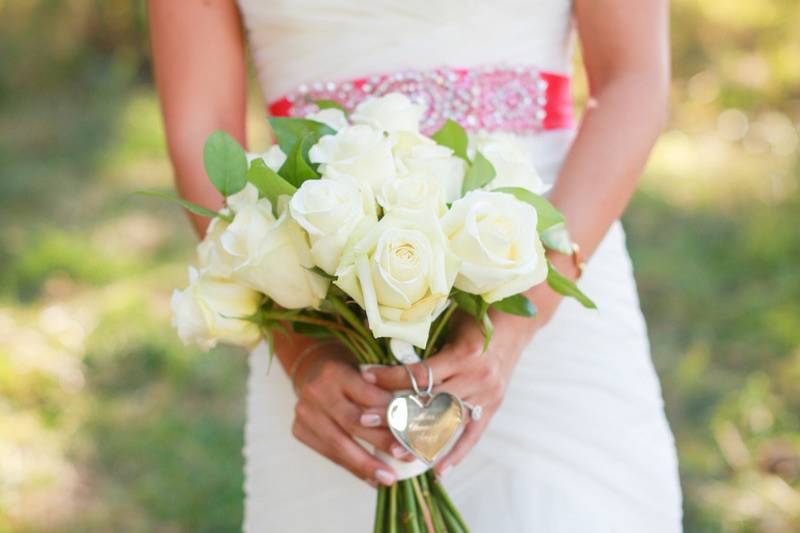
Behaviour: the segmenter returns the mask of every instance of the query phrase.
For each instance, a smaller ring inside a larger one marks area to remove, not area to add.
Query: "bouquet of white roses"
[[[207,175],[226,199],[226,207],[216,213],[176,198],[188,210],[214,218],[203,241],[198,246],[198,265],[190,270],[190,285],[173,296],[174,323],[182,340],[208,348],[221,341],[250,347],[263,338],[270,342],[273,329],[291,326],[298,333],[337,339],[351,351],[359,364],[409,364],[434,354],[443,342],[453,313],[459,309],[478,320],[488,345],[493,330],[487,309],[533,317],[536,308],[522,293],[545,280],[557,291],[592,307],[591,301],[547,262],[544,245],[564,249],[564,218],[542,195],[544,188],[523,146],[511,135],[479,134],[470,139],[462,127],[449,120],[430,138],[418,132],[422,109],[399,93],[363,101],[349,116],[333,102],[317,101],[319,111],[305,118],[270,118],[277,144],[264,154],[248,154],[224,132],[214,132],[205,144],[204,159]],[[467,531],[466,525],[430,471],[379,489],[375,531]],[[458,436],[462,424],[460,400],[445,398],[446,408],[455,401],[457,428],[438,440],[440,448],[423,450],[408,438],[413,421],[405,404],[390,405],[389,426],[404,446],[430,468]],[[417,392],[416,400],[422,411],[433,396]]]

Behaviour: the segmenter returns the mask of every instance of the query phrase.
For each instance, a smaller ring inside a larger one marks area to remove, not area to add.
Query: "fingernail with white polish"
[[[368,371],[363,371],[362,374],[363,379],[369,383],[374,383],[376,382],[376,378],[374,374]]]
[[[360,420],[361,425],[365,427],[375,427],[380,425],[380,416],[376,414],[370,413],[366,413],[361,415]]]
[[[380,469],[376,471],[375,476],[378,481],[384,485],[391,486],[395,481],[395,476],[391,472],[384,470]]]
[[[405,449],[400,446],[394,444],[391,448],[391,452],[394,457],[399,459],[400,458],[404,457],[408,453]]]
[[[440,472],[438,478],[442,479],[446,478],[452,470],[453,466],[452,465],[448,465]]]

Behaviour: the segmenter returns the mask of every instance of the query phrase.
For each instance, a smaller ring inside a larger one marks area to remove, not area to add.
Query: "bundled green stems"
[[[276,328],[280,329],[284,323],[288,323],[299,332],[315,332],[317,336],[334,337],[350,350],[359,364],[398,364],[387,348],[385,339],[380,341],[374,338],[367,327],[361,310],[354,311],[344,299],[342,292],[331,288],[320,309],[330,311],[287,310],[275,307],[267,301],[252,319],[259,324],[267,341],[271,340],[271,329]],[[426,348],[419,351],[420,358],[427,358],[436,352],[444,339],[451,318],[458,305],[451,303],[433,323]]]
[[[374,529],[375,533],[465,533],[469,530],[432,470],[410,479],[398,481],[390,487],[381,486],[378,490]],[[287,310],[274,307],[269,301],[262,306],[257,319],[268,340],[271,329],[287,323],[297,331],[316,335],[336,338],[353,353],[359,364],[398,364],[390,353],[386,339],[375,339],[365,324],[362,310],[352,308],[341,291],[332,288],[318,311],[300,310]],[[417,354],[424,359],[436,353],[445,339],[450,320],[457,306],[452,302],[432,324],[427,346]]]
[[[468,528],[432,471],[429,471],[416,477],[400,481],[389,487],[381,486],[378,491],[374,528],[374,533],[469,533]]]

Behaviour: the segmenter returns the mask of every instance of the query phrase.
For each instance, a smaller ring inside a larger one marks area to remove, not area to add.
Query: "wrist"
[[[558,306],[563,299],[562,295],[554,291],[545,281],[529,290],[525,294],[536,307],[537,312],[534,318],[513,317],[518,323],[514,325],[521,331],[525,332],[529,336],[528,340],[534,336],[536,332],[547,324],[554,314]],[[555,268],[560,272],[571,279],[576,279],[577,272],[569,268],[569,261],[563,265],[555,264]],[[566,272],[562,271],[563,268]]]
[[[335,351],[336,341],[330,340],[311,344],[301,351],[293,361],[292,365],[288,373],[289,378],[296,393],[302,388],[306,381],[311,370],[324,360],[330,358],[330,355]]]
[[[568,278],[572,281],[576,281],[582,273],[582,267],[580,266],[582,259],[578,256],[565,254],[549,250],[547,253],[547,258],[557,271]]]
[[[524,349],[531,341],[537,331],[540,314],[537,301],[537,315],[533,317],[523,317],[492,310],[490,315],[494,329],[492,342],[498,350],[494,350],[506,356],[515,364],[518,357]]]

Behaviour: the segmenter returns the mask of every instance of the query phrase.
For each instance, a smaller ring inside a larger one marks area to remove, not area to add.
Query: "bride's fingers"
[[[481,392],[485,386],[483,382],[468,375],[458,375],[434,387],[434,393],[443,391],[448,392],[461,399],[477,395]]]
[[[397,441],[391,433],[385,429],[372,429],[362,428],[354,434],[385,453],[389,454],[399,460],[409,462],[414,460],[414,457],[401,445]]]
[[[295,421],[292,430],[293,434],[299,441],[334,463],[344,468],[348,468],[335,453],[329,445],[310,427],[306,424],[300,421]],[[377,486],[373,479],[368,478],[364,480],[374,487]]]
[[[441,352],[425,360],[425,364],[417,363],[409,366],[420,389],[428,387],[428,370],[425,365],[429,367],[434,375],[434,384],[439,384],[453,375],[459,368],[457,354],[459,353],[457,347],[446,347]],[[407,371],[402,365],[385,367],[374,367],[363,370],[362,375],[365,381],[373,383],[386,390],[408,390],[412,388],[411,381]]]
[[[396,440],[388,430],[364,427],[361,421],[362,410],[343,396],[338,400],[330,401],[324,406],[331,418],[348,434],[359,437],[378,449],[399,459],[406,458],[410,455]]]
[[[388,486],[393,484],[397,478],[396,473],[388,466],[369,453],[349,436],[332,420],[319,411],[300,401],[296,407],[296,419],[293,429],[293,434],[300,440],[360,478],[366,480],[373,480]],[[317,435],[315,439],[310,434]]]
[[[295,419],[292,428],[292,435],[299,441],[340,466],[344,466],[335,455],[330,447],[307,423],[299,419]]]
[[[386,416],[386,408],[369,408],[363,410],[360,417],[360,424],[365,427],[377,428],[379,427],[383,428],[387,427]]]
[[[343,383],[343,387],[346,395],[356,403],[364,407],[371,408],[385,408],[393,398],[392,394],[376,385],[370,383],[366,381],[356,372],[349,373]]]

